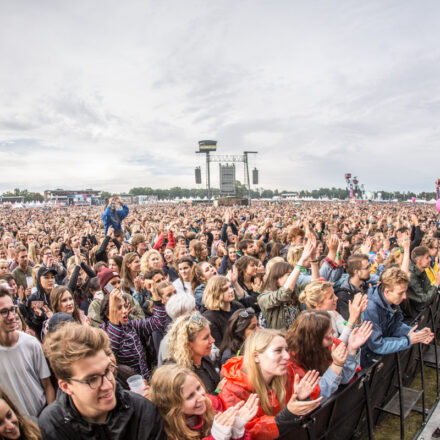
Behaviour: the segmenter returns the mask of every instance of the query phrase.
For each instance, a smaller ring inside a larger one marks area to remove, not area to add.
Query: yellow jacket
[[[438,262],[435,262],[434,266],[432,268],[431,266],[425,269],[427,275],[432,285],[435,283],[436,277],[439,269],[438,268]]]

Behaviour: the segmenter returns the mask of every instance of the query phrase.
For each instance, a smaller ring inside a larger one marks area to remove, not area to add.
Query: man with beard
[[[348,320],[349,316],[349,302],[353,301],[354,295],[360,292],[366,294],[368,290],[368,286],[367,282],[370,278],[370,271],[371,265],[368,256],[364,254],[354,254],[348,258],[346,265],[346,270],[349,276],[345,279],[339,287],[335,289],[335,293],[338,298],[337,307],[337,311],[342,315],[345,320]]]

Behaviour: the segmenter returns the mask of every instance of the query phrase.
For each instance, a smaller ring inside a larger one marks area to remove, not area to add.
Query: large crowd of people
[[[0,438],[13,440],[134,439],[274,439],[282,436],[383,355],[400,351],[418,343],[430,344],[434,336],[430,328],[419,328],[411,322],[439,295],[439,217],[431,205],[408,204],[325,202],[278,203],[256,202],[249,206],[217,207],[206,204],[157,204],[128,207],[116,195],[103,207],[76,207],[0,209]]]

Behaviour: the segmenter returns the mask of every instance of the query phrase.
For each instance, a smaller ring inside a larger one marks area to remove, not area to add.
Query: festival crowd
[[[435,337],[429,328],[419,328],[410,324],[439,294],[440,274],[438,268],[440,227],[438,215],[431,206],[407,204],[324,202],[282,203],[256,202],[247,207],[215,207],[211,205],[156,204],[128,207],[115,195],[105,207],[77,207],[0,210],[0,438],[28,440],[160,439],[263,440],[281,437],[383,355],[404,350],[417,343],[430,344]]]

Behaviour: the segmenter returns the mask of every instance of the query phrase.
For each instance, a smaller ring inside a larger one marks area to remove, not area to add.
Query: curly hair
[[[209,325],[209,321],[198,312],[194,312],[178,317],[175,321],[169,331],[169,344],[168,351],[171,355],[172,359],[179,365],[191,369],[195,367],[192,359],[192,353],[188,342],[194,342],[199,332]]]
[[[150,397],[152,402],[156,405],[163,420],[166,434],[169,439],[197,440],[208,437],[211,431],[214,415],[211,402],[209,398],[205,395],[206,411],[202,417],[203,423],[201,431],[190,429],[186,423],[186,417],[183,411],[183,403],[182,389],[185,384],[187,377],[191,376],[197,380],[204,389],[204,386],[199,377],[189,369],[178,365],[166,365],[159,368],[155,371],[151,380],[151,392]]]

